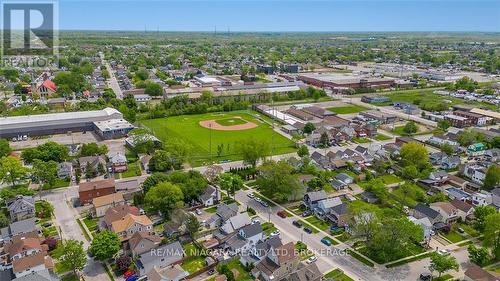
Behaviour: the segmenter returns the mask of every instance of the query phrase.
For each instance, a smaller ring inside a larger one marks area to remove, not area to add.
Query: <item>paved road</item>
[[[110,75],[110,77],[107,81],[108,87],[109,87],[113,90],[116,95],[118,99],[123,99],[123,94],[121,89],[116,78],[115,73],[111,66],[110,65],[104,58],[104,54],[101,52],[99,54],[101,58],[101,63],[105,65]]]
[[[90,245],[83,234],[81,229],[76,221],[79,215],[75,209],[71,205],[70,199],[78,196],[78,189],[76,185],[68,188],[49,191],[41,194],[41,198],[51,202],[54,207],[55,223],[61,230],[63,239],[72,239],[84,242],[84,248],[87,249]],[[109,280],[109,278],[101,264],[89,257],[86,265],[83,271],[84,277],[86,281],[104,281]]]

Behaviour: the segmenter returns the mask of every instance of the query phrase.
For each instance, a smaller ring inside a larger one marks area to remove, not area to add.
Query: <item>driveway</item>
[[[78,197],[78,186],[72,186],[65,189],[60,189],[43,192],[40,199],[44,199],[52,203],[54,207],[55,223],[59,228],[63,239],[73,239],[83,242],[84,249],[87,250],[90,245],[83,234],[81,229],[76,220],[80,216],[71,204],[71,198]],[[83,271],[86,281],[100,281],[109,280],[109,278],[101,264],[89,257],[86,265]]]

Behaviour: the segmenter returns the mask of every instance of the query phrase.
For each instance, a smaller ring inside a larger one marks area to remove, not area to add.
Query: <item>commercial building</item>
[[[309,84],[319,87],[326,88],[333,88],[331,89],[340,88],[364,89],[369,88],[386,88],[390,87],[395,84],[395,79],[389,78],[370,77],[349,75],[341,74],[302,74],[297,77],[297,79]]]
[[[389,98],[385,96],[362,96],[361,101],[367,103],[373,104],[382,103],[391,102],[390,98]]]
[[[98,135],[104,139],[110,139],[122,137],[126,136],[131,130],[135,128],[134,126],[127,121],[123,119],[113,119],[109,120],[101,121],[94,122],[95,130]]]
[[[114,193],[115,193],[115,183],[114,179],[105,179],[107,180],[102,180],[90,182],[84,182],[80,183],[79,188],[79,194],[80,204],[83,205],[92,203],[93,199],[96,198]]]
[[[56,113],[37,115],[30,115],[10,117],[0,117],[0,138],[11,138],[26,135],[32,136],[57,134],[78,131],[91,131],[96,128],[94,122],[107,121],[115,119],[122,119],[123,115],[115,109],[111,108],[106,108],[102,110],[74,112]]]

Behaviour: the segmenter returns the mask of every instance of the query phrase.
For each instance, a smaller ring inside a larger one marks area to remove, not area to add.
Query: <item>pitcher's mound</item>
[[[240,118],[238,118],[239,120],[244,121],[246,122],[242,124],[230,125],[223,125],[219,123],[226,123],[230,124],[234,120],[223,120],[228,122],[217,122],[217,120],[208,120],[200,121],[199,123],[202,127],[216,130],[227,131],[234,131],[245,130],[255,128],[259,126],[254,123],[250,122],[248,122]],[[240,123],[238,122],[233,122],[236,123]]]

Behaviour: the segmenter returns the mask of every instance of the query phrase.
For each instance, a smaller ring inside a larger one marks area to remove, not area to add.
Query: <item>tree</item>
[[[408,135],[411,135],[417,132],[418,130],[418,128],[414,121],[408,121],[403,128],[403,132]]]
[[[28,148],[22,152],[22,158],[28,163],[32,163],[36,159],[38,159],[46,162],[51,160],[58,163],[67,160],[69,157],[69,149],[64,145],[53,142],[48,142],[35,148]]]
[[[486,219],[488,216],[496,213],[496,211],[495,207],[487,205],[488,206],[479,206],[475,207],[474,211],[475,223],[475,227],[478,231],[483,232],[486,226]]]
[[[437,126],[442,130],[445,131],[447,131],[448,128],[451,127],[452,124],[451,123],[449,120],[444,119],[442,120],[441,120],[437,122]]]
[[[182,207],[182,203],[184,199],[184,196],[180,187],[169,182],[163,182],[151,188],[147,193],[146,192],[145,201],[147,205],[151,211],[159,212],[163,217],[168,218],[170,215],[172,210]]]
[[[181,171],[174,171],[168,175],[167,181],[180,187],[184,197],[184,202],[189,203],[196,201],[199,197],[205,190],[207,188],[208,184],[207,180],[197,171],[192,170],[187,172]]]
[[[118,269],[121,273],[125,272],[129,269],[131,264],[132,264],[132,259],[128,256],[124,255],[119,257],[115,260],[116,266],[117,264]]]
[[[461,78],[455,82],[455,89],[460,90],[466,90],[470,92],[472,92],[478,87],[478,83],[472,79],[466,76]]]
[[[77,270],[82,270],[87,262],[87,257],[84,250],[82,241],[72,240],[67,240],[62,243],[62,255],[60,259],[65,268],[69,268],[76,274]]]
[[[268,155],[270,151],[270,147],[268,142],[251,138],[242,141],[237,145],[237,149],[243,157],[244,163],[248,164],[255,168],[258,160],[263,158]]]
[[[243,181],[239,175],[230,173],[223,173],[219,178],[218,183],[219,185],[222,189],[227,191],[229,195],[231,195],[235,196],[235,192],[243,187]]]
[[[469,257],[470,260],[481,267],[485,265],[489,260],[489,252],[487,248],[481,247],[477,247],[473,244],[468,247]]]
[[[172,170],[174,165],[174,160],[172,155],[168,152],[164,150],[157,150],[159,151],[155,151],[155,152],[150,160],[149,165],[150,170],[153,171],[164,172],[170,170]]]
[[[88,144],[83,144],[80,151],[80,157],[89,156],[106,155],[108,152],[108,147],[105,145],[103,145],[99,146],[98,144],[94,143],[90,143]]]
[[[455,257],[454,257],[450,255],[449,256],[441,255],[437,253],[433,253],[431,256],[431,262],[430,266],[431,270],[435,270],[439,273],[439,277],[441,277],[442,273],[443,273],[449,270],[453,270],[458,271],[459,267]]]
[[[146,193],[150,190],[149,189],[159,184],[160,183],[168,180],[168,175],[163,173],[153,173],[152,175],[145,179],[145,180],[143,183],[143,192]]]
[[[446,143],[444,143],[441,147],[441,151],[448,155],[449,156],[453,154],[454,153],[454,149],[453,148],[450,144]]]
[[[89,251],[96,259],[100,261],[104,261],[109,259],[113,257],[119,251],[121,247],[121,243],[119,238],[117,234],[112,231],[106,230],[97,233],[92,241],[90,246]]]
[[[310,122],[307,122],[304,126],[303,132],[306,134],[310,134],[316,129],[314,124]]]
[[[416,142],[411,142],[403,145],[400,151],[400,154],[403,167],[410,166],[415,166],[420,174],[424,169],[428,169],[432,167],[429,160],[428,152],[424,145],[420,144]]]
[[[7,181],[13,185],[11,186],[15,186],[17,181],[25,177],[28,173],[29,169],[23,166],[20,160],[16,158],[11,156],[7,156],[0,159],[0,177],[3,181]]]
[[[95,177],[97,172],[90,162],[87,162],[85,169],[85,175],[87,179],[89,179]]]
[[[217,271],[221,274],[226,276],[227,281],[235,281],[235,278],[233,273],[229,268],[227,264],[222,264],[224,265],[219,266]]]
[[[49,187],[53,187],[54,184],[57,178],[57,163],[51,160],[52,161],[45,162],[38,159],[35,159],[33,163],[32,174],[34,176],[42,183],[46,183]]]
[[[328,147],[329,145],[330,140],[329,139],[328,134],[325,132],[323,132],[320,136],[320,141],[319,141],[321,146],[324,147]]]
[[[298,150],[297,152],[298,156],[302,158],[308,156],[309,156],[309,151],[307,146],[305,145],[301,145]]]
[[[256,182],[258,186],[260,186],[262,193],[266,196],[282,202],[294,199],[299,195],[298,193],[303,189],[296,176],[292,174],[293,170],[293,167],[285,161],[281,161],[277,162],[273,161],[265,161],[258,169],[259,174]]]
[[[161,86],[157,83],[151,82],[147,83],[146,82],[145,93],[146,94],[152,96],[161,96],[163,92],[163,90]]]
[[[483,234],[484,234],[484,245],[492,248],[492,252],[496,260],[500,260],[500,213],[495,213],[487,216],[485,220],[485,226]]]
[[[11,149],[8,140],[4,139],[0,139],[0,158],[7,156],[10,154],[12,150]]]
[[[499,186],[500,186],[500,166],[493,164],[488,168],[483,184],[484,189],[489,190],[491,190]]]
[[[6,227],[10,224],[9,218],[2,212],[0,212],[0,226],[1,228]]]
[[[190,214],[185,222],[185,225],[188,232],[192,239],[193,238],[199,230],[200,226],[201,226],[197,218],[192,214]]]

